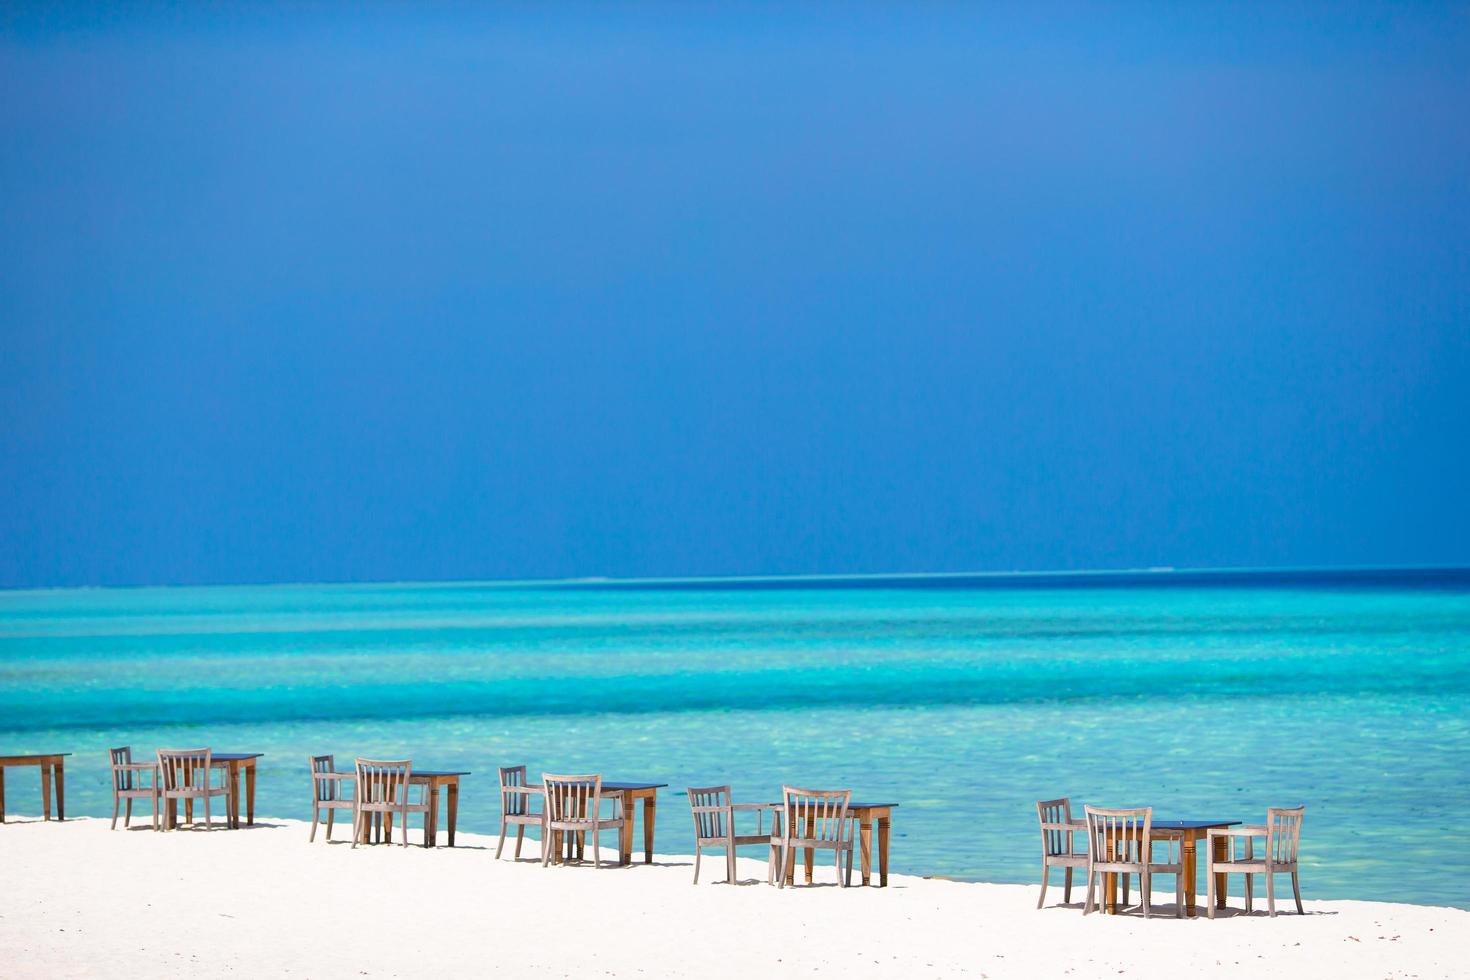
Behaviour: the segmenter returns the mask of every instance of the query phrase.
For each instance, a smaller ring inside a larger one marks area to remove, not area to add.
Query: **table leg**
[[[861,880],[864,886],[870,885],[872,858],[873,817],[869,814],[861,818],[860,829],[860,835]]]
[[[1196,916],[1195,903],[1197,893],[1196,872],[1196,836],[1186,833],[1183,837],[1181,850],[1182,854],[1183,873],[1185,878],[1184,889],[1185,912],[1187,916],[1192,917]]]
[[[1222,909],[1226,908],[1226,900],[1228,875],[1218,872],[1215,877],[1216,909]],[[1224,837],[1216,837],[1213,842],[1213,857],[1216,862],[1226,862],[1229,858],[1228,853],[1229,839]]]
[[[230,797],[231,821],[233,829],[239,829],[240,825],[240,768],[238,763],[231,763],[228,769],[230,784]]]
[[[57,816],[58,820],[65,821],[64,796],[64,762],[57,762],[55,769],[55,791]]]
[[[43,819],[47,821],[51,820],[52,811],[51,798],[51,786],[52,778],[51,765],[40,765],[41,775],[41,788],[43,799]]]
[[[890,817],[883,816],[878,818],[878,849],[879,883],[880,887],[887,887],[890,828]]]
[[[813,880],[813,867],[815,854],[813,848],[806,848],[804,852],[804,870],[806,883],[811,884]],[[805,822],[805,834],[808,839],[815,837],[815,813],[809,812]]]
[[[656,791],[652,791],[645,798],[643,804],[643,827],[645,858],[645,864],[652,864],[656,808]]]
[[[1116,872],[1105,872],[1103,878],[1104,906],[1105,914],[1114,915],[1118,914],[1118,877]],[[1107,847],[1107,860],[1111,862],[1115,855],[1115,846],[1110,842]]]
[[[448,846],[452,848],[455,844],[455,837],[459,788],[457,777],[447,785],[447,812]]]
[[[245,767],[246,795],[246,804],[247,824],[253,827],[254,819],[254,809],[256,778],[256,760],[247,760]]]
[[[636,802],[625,793],[621,803],[621,811],[623,819],[623,825],[620,831],[620,863],[625,866],[630,865],[632,860],[633,838],[633,824]]]
[[[425,847],[433,847],[437,845],[437,822],[439,802],[439,788],[437,783],[431,782],[428,788],[428,800],[429,808],[426,817]]]

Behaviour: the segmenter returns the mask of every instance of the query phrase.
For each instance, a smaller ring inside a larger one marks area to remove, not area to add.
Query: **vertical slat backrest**
[[[1141,864],[1148,861],[1152,814],[1151,807],[1120,809],[1109,809],[1086,806],[1085,811],[1088,830],[1088,843],[1094,862]]]
[[[168,793],[191,789],[207,790],[209,786],[209,776],[212,765],[212,750],[208,748],[176,750],[158,749],[159,780],[164,792]]]
[[[1044,829],[1046,824],[1064,824],[1070,822],[1070,798],[1061,799],[1037,802],[1039,822],[1044,828],[1041,830],[1044,856],[1058,856],[1072,853],[1071,844],[1073,835],[1064,831]]]
[[[1268,830],[1267,853],[1267,861],[1274,865],[1288,865],[1297,863],[1300,835],[1304,812],[1304,806],[1295,808],[1269,808],[1267,826]]]
[[[131,746],[109,749],[113,773],[114,789],[118,791],[130,790],[134,788],[134,771],[116,767],[132,763]]]
[[[731,789],[729,785],[716,787],[688,788],[688,797],[692,808],[713,807],[723,808],[717,812],[693,812],[696,834],[699,839],[722,838],[727,836],[726,818],[730,801]]]
[[[820,790],[783,786],[783,809],[786,821],[786,833],[789,837],[822,841],[839,841],[845,838],[847,812],[851,795],[851,790]]]
[[[359,807],[374,810],[389,810],[407,802],[407,788],[412,772],[411,760],[372,760],[357,758],[355,762],[356,770],[356,792]]]
[[[338,798],[339,785],[337,780],[316,778],[317,773],[329,773],[334,771],[334,755],[324,755],[312,756],[310,760],[313,779],[313,789],[314,801],[319,802],[332,801]]]
[[[527,787],[527,770],[525,765],[512,767],[499,767],[499,774],[503,812],[507,816],[529,815],[529,799],[526,793],[506,791],[512,787]]]
[[[595,820],[600,810],[601,778],[600,774],[564,775],[543,774],[545,819],[558,822]]]

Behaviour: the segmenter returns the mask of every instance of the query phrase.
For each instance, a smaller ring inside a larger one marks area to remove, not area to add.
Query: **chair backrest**
[[[159,769],[158,777],[161,790],[166,793],[195,788],[207,791],[212,764],[212,750],[208,748],[194,749],[159,749],[157,753]]]
[[[1267,824],[1268,833],[1267,846],[1267,861],[1274,865],[1293,865],[1297,863],[1299,843],[1304,811],[1303,806],[1294,808],[1269,808]]]
[[[1088,835],[1089,861],[1097,863],[1114,863],[1143,864],[1149,861],[1152,814],[1152,807],[1117,809],[1108,809],[1085,806]]]
[[[320,773],[330,773],[334,771],[334,754],[311,756],[310,760],[312,775],[314,801],[319,802],[334,801],[339,798],[340,786],[339,780],[333,779],[319,779],[315,777]]]
[[[727,833],[731,788],[727,785],[717,787],[689,788],[687,792],[693,816],[697,839],[725,838]]]
[[[134,771],[129,769],[118,769],[119,766],[132,764],[132,755],[130,746],[109,749],[110,758],[112,767],[113,785],[115,791],[130,790],[134,788]]]
[[[380,810],[398,806],[405,806],[408,802],[407,788],[412,775],[412,765],[410,760],[373,760],[355,758],[355,791],[359,806]]]
[[[600,810],[602,777],[598,774],[569,775],[542,774],[545,797],[544,807],[545,819],[555,822],[596,820]]]
[[[1073,853],[1072,846],[1073,833],[1067,831],[1054,829],[1055,825],[1064,825],[1071,822],[1070,798],[1061,798],[1056,800],[1040,801],[1036,804],[1041,831],[1044,856],[1069,855]]]
[[[522,765],[513,767],[498,767],[501,794],[502,810],[506,816],[526,816],[531,814],[529,794],[517,791],[528,786],[527,767]]]
[[[851,790],[824,790],[806,789],[783,785],[784,833],[787,837],[823,841],[839,841],[845,839],[847,828],[847,812],[851,795]]]

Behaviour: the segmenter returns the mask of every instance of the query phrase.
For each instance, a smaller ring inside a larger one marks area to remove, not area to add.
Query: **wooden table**
[[[227,801],[226,824],[231,829],[240,829],[240,786],[242,772],[244,777],[246,804],[246,825],[253,826],[253,818],[256,778],[256,762],[264,753],[211,752],[211,767],[225,770],[229,792]],[[193,823],[193,800],[185,798],[185,821]],[[167,818],[170,825],[174,822],[176,800],[169,800]]]
[[[1181,839],[1181,859],[1183,867],[1186,916],[1196,916],[1197,876],[1197,842],[1207,839],[1209,829],[1240,825],[1241,821],[1204,821],[1152,820],[1151,825],[1151,839]],[[1105,913],[1112,914],[1118,913],[1117,874],[1104,874]],[[1216,905],[1220,910],[1225,907],[1227,875],[1216,874]],[[1226,856],[1223,846],[1229,842],[1222,838],[1216,842],[1215,860],[1223,861]]]
[[[645,782],[605,782],[601,783],[603,791],[613,790],[621,792],[624,802],[624,823],[620,840],[620,853],[624,864],[631,863],[634,838],[634,823],[635,803],[642,801],[643,833],[645,864],[652,864],[656,815],[656,791],[661,788],[666,788],[668,784]]]
[[[879,875],[879,887],[887,887],[891,810],[901,805],[897,803],[858,803],[848,804],[848,817],[858,820],[862,885],[870,887],[871,881],[874,827],[876,823],[877,835],[877,851]],[[809,885],[813,880],[814,852],[807,848],[804,859],[805,880]],[[784,803],[771,805],[779,816],[784,809]],[[789,885],[793,882],[795,869],[794,864],[786,879]],[[814,831],[813,820],[809,818],[806,834],[811,835]]]
[[[0,756],[0,823],[4,823],[5,811],[5,769],[12,767],[36,766],[40,769],[43,811],[43,820],[52,820],[52,788],[54,783],[56,806],[56,819],[64,821],[64,758],[72,753],[21,755]]]
[[[416,770],[411,771],[410,782],[426,786],[429,808],[426,815],[424,836],[426,848],[436,846],[437,842],[439,799],[442,790],[446,799],[447,833],[447,845],[454,848],[460,777],[473,774],[467,771]]]

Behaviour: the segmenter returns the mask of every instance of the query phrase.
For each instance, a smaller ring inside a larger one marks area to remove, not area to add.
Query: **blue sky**
[[[1190,566],[1464,563],[1470,551],[1470,15],[1464,5],[778,6],[322,6],[7,7],[0,22],[0,586]]]

